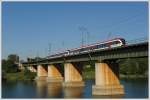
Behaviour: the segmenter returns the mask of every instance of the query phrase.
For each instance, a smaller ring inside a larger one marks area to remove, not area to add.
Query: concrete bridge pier
[[[120,84],[119,79],[119,69],[118,64],[113,62],[114,63],[98,62],[96,63],[95,64],[95,84],[96,85],[92,86],[92,95],[107,96],[113,96],[124,95],[124,87]]]
[[[81,64],[77,63],[79,64],[68,63],[65,63],[64,66],[65,71],[64,69],[65,73],[65,81],[63,82],[63,86],[66,87],[77,87],[84,86],[84,83],[82,79],[82,68]]]
[[[37,68],[37,75],[36,80],[46,80],[47,78],[48,70],[47,72],[47,67],[43,65],[38,65]]]
[[[30,65],[29,68],[30,72],[37,72],[37,70],[36,66]]]
[[[63,81],[63,77],[61,72],[62,72],[61,68],[63,68],[63,67],[56,65],[51,65],[53,64],[49,65],[48,66],[48,74],[47,81],[50,82],[62,82]]]
[[[29,71],[32,72],[32,67],[31,64],[28,68]]]

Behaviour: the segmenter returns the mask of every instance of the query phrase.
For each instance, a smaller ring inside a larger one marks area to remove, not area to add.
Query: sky
[[[51,43],[51,53],[59,52],[64,50],[73,48],[80,47],[82,42],[82,32],[83,34],[84,45],[98,42],[103,41],[117,37],[123,38],[127,41],[132,40],[139,38],[148,37],[148,2],[2,2],[2,59],[7,59],[8,54],[15,54],[19,55],[20,59],[26,60],[27,57],[34,57],[38,56],[43,57],[48,56],[50,45]]]

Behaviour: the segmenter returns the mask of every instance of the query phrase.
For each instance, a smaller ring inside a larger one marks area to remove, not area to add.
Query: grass
[[[11,81],[16,80],[31,80],[35,77],[35,73],[28,73],[31,75],[26,76],[28,75],[24,75],[26,74],[22,71],[23,72],[10,73],[6,73],[6,79]],[[29,76],[31,77],[28,77]]]
[[[21,73],[6,73],[6,79],[9,80],[17,80],[18,79],[18,75],[21,76],[19,74]]]

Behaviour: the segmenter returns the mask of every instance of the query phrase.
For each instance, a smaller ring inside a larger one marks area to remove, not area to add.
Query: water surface
[[[92,96],[92,85],[96,84],[94,80],[86,80],[85,83],[85,87],[71,88],[63,88],[61,83],[48,83],[44,81],[19,81],[11,82],[3,81],[2,84],[2,98],[94,98],[96,97]],[[125,89],[125,95],[122,97],[120,98],[148,98],[148,81],[143,79],[137,79],[135,80],[121,80],[121,84],[123,84]],[[107,97],[110,98],[112,97]],[[101,98],[100,96],[99,98]]]

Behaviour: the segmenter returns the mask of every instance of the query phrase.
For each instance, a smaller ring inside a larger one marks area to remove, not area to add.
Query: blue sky
[[[31,57],[39,56],[43,57],[48,55],[48,44],[51,43],[52,45],[52,52],[56,52],[64,49],[65,48],[73,48],[81,46],[81,30],[79,30],[79,27],[85,27],[84,34],[84,41],[88,41],[87,40],[87,31],[89,34],[89,43],[94,43],[99,41],[103,41],[112,38],[117,37],[121,37],[127,39],[125,40],[130,40],[143,37],[148,37],[148,2],[81,2],[40,2],[2,2],[2,58],[6,58],[10,54],[18,54],[21,59],[25,59],[30,56]],[[85,45],[88,42],[84,42]]]

